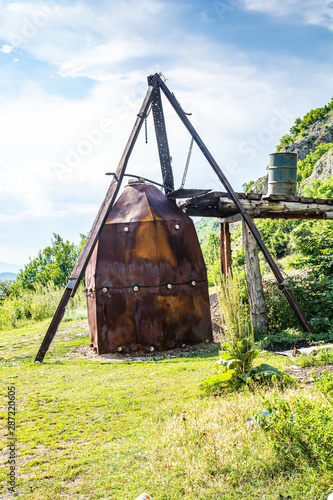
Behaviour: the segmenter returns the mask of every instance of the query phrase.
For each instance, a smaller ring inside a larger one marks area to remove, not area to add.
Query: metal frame
[[[278,282],[280,288],[283,292],[304,329],[310,333],[310,327],[298,304],[270,253],[265,245],[257,228],[251,217],[245,210],[241,202],[220,168],[189,120],[178,102],[158,74],[148,76],[148,89],[131,134],[109,188],[88,236],[57,309],[35,359],[35,362],[42,362],[55,334],[64,314],[69,298],[74,296],[78,287],[102,229],[116,199],[131,154],[138,136],[151,104],[153,110],[154,122],[164,186],[166,193],[174,189],[173,176],[160,93],[161,89],[209,163],[226,190],[229,196],[233,201],[242,218],[249,228],[262,251]]]

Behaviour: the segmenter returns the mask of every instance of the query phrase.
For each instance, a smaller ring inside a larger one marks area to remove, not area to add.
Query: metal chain
[[[187,158],[185,167],[181,184],[180,189],[183,189],[184,187],[188,171],[190,161],[193,147],[194,140],[192,135],[190,145]]]

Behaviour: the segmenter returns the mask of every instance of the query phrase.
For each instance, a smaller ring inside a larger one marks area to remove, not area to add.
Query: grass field
[[[256,410],[264,410],[260,395],[246,392],[222,397],[204,396],[198,387],[201,380],[214,373],[214,363],[218,352],[156,361],[103,363],[81,359],[64,358],[63,354],[80,345],[88,343],[87,328],[84,321],[63,323],[43,364],[34,364],[33,360],[48,325],[45,321],[19,329],[0,332],[1,358],[1,455],[0,498],[11,498],[7,490],[8,460],[7,437],[7,387],[15,385],[16,391],[17,456],[16,469],[18,484],[18,497],[25,499],[71,499],[75,500],[110,499],[134,500],[142,492],[147,491],[154,500],[199,499],[250,500],[254,499],[273,500],[288,498],[299,500],[323,500],[333,488],[331,473],[307,466],[288,469],[277,460],[267,437],[261,429],[249,430],[245,421]],[[320,398],[312,385],[287,390],[284,396],[288,399],[298,393],[314,398]],[[286,365],[285,359],[263,353],[264,360],[282,368]]]

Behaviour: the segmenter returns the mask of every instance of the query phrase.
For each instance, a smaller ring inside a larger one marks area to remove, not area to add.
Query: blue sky
[[[243,183],[265,174],[269,153],[274,152],[281,136],[288,132],[295,119],[311,109],[327,104],[333,96],[333,2],[328,0],[266,0],[166,1],[162,0],[84,1],[52,0],[26,1],[0,0],[0,123],[1,137],[0,160],[0,261],[22,265],[51,242],[52,234],[57,233],[71,241],[79,242],[79,234],[88,232],[108,187],[109,179],[103,174],[116,168],[147,88],[146,76],[161,71],[167,79],[167,83],[185,110],[192,113],[192,122],[235,189],[240,190]],[[152,120],[148,124],[148,146],[141,135],[127,171],[161,181]],[[176,184],[180,184],[190,138],[166,102],[165,111]],[[195,146],[186,187],[224,189]]]

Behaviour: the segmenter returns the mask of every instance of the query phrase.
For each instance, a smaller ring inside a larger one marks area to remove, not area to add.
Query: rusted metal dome
[[[171,349],[183,344],[194,344],[212,340],[209,300],[206,270],[197,236],[192,220],[185,214],[155,186],[141,183],[127,185],[112,209],[86,270],[86,282],[90,341],[100,354],[116,352],[145,352]]]

